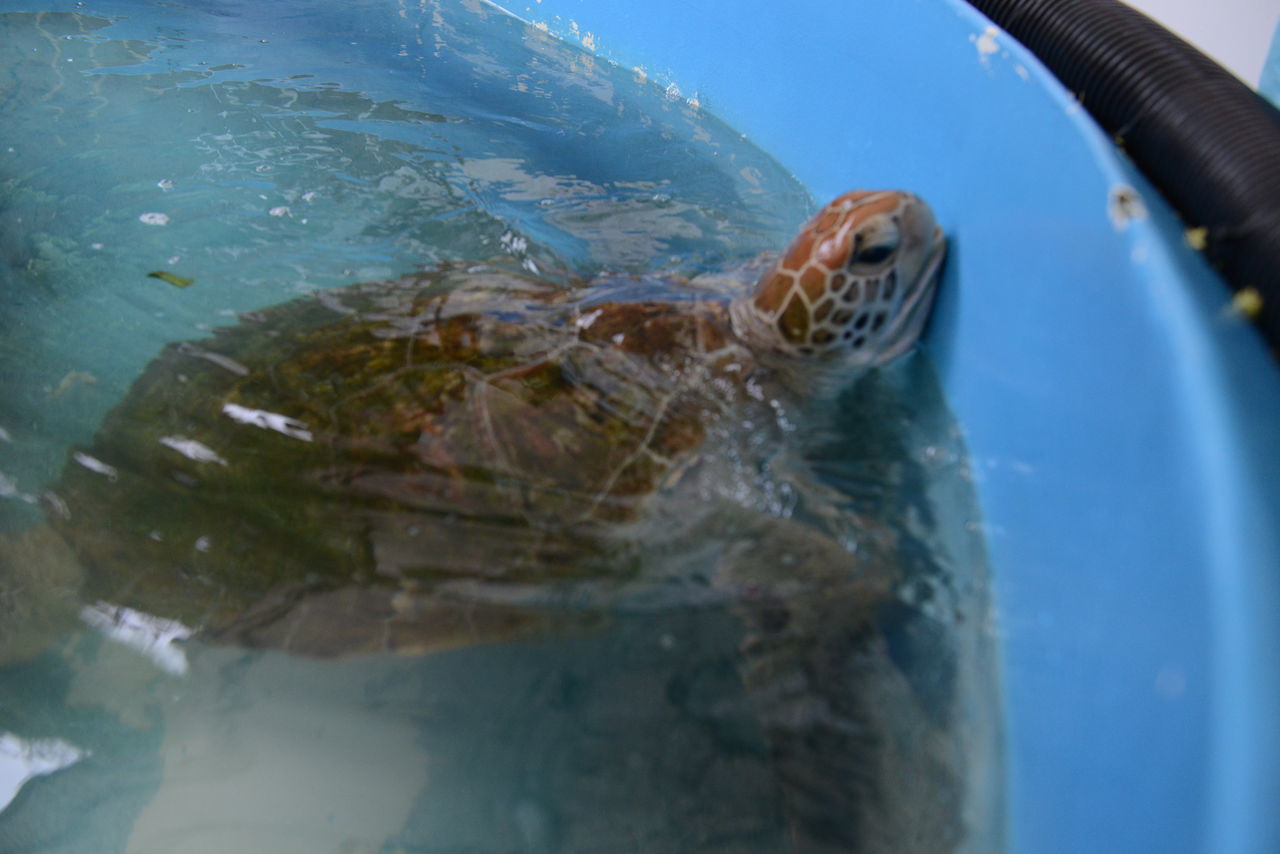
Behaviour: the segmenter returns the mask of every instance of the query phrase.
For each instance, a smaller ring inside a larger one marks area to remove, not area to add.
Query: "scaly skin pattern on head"
[[[779,260],[762,275],[753,294],[736,300],[730,310],[735,333],[766,361],[782,369],[797,384],[804,385],[806,375],[820,376],[838,373],[847,381],[869,366],[885,363],[907,351],[920,335],[929,312],[947,244],[927,204],[913,194],[900,191],[852,191],[831,201],[806,224]]]

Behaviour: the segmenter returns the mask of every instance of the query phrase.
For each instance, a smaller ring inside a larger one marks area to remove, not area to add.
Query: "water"
[[[65,745],[67,768],[29,780],[0,816],[0,852],[341,851],[345,852],[788,851],[797,821],[819,829],[814,804],[787,791],[797,777],[856,779],[903,804],[898,821],[923,842],[965,829],[955,850],[989,851],[998,833],[996,730],[982,551],[962,444],[926,363],[916,357],[858,386],[824,420],[758,412],[737,434],[769,436],[772,464],[756,479],[742,478],[741,447],[726,442],[686,485],[751,512],[735,522],[696,522],[679,502],[624,551],[645,568],[642,580],[520,642],[469,645],[425,657],[382,654],[324,659],[193,641],[138,650],[111,632],[61,618],[87,602],[78,565],[41,524],[41,496],[56,485],[71,448],[91,448],[95,429],[167,342],[200,338],[237,317],[318,289],[503,255],[511,266],[546,273],[569,292],[579,277],[647,271],[693,276],[784,245],[813,202],[783,168],[705,111],[478,3],[188,4],[49,3],[0,13],[0,282],[7,309],[0,318],[0,522],[10,532],[0,579],[0,732]],[[891,538],[900,581],[872,614],[849,614],[849,625],[875,624],[869,638],[822,621],[840,602],[813,611],[845,662],[817,667],[850,682],[819,699],[899,744],[887,748],[830,730],[847,753],[828,760],[776,736],[770,718],[797,707],[773,701],[762,666],[786,652],[743,653],[744,632],[765,615],[688,586],[742,543],[788,543],[796,524],[847,551],[869,550],[868,530]],[[634,294],[660,283],[612,277],[614,292]],[[147,275],[160,270],[195,281],[184,288]],[[685,533],[663,539],[657,525],[679,521]]]
[[[220,3],[204,5],[105,4],[73,13],[8,12],[3,18],[3,126],[0,131],[0,284],[7,304],[2,330],[6,393],[1,425],[12,437],[0,469],[25,494],[57,476],[68,438],[82,441],[166,341],[198,335],[236,315],[318,288],[402,273],[442,260],[486,258],[526,243],[530,260],[579,270],[679,268],[694,270],[780,246],[812,201],[777,164],[706,113],[480,5],[434,4],[410,10],[379,3],[316,7]],[[146,275],[167,270],[198,282],[182,291]],[[147,225],[145,214],[164,214],[168,225]]]

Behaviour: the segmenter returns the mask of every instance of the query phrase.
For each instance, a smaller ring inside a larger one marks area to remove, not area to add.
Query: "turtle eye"
[[[878,216],[867,222],[855,235],[853,251],[850,259],[851,264],[865,266],[877,266],[890,259],[898,250],[901,240],[900,230],[889,217]]]
[[[877,265],[883,262],[893,255],[897,248],[897,242],[891,243],[879,243],[860,247],[853,259],[855,263],[870,265]]]

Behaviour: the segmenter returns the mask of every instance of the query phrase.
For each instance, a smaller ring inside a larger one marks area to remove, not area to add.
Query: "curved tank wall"
[[[1184,240],[1181,227],[1166,205],[1036,59],[960,1],[899,3],[741,0],[731,5],[703,0],[514,0],[507,9],[672,87],[672,96],[694,98],[771,151],[822,199],[854,186],[908,186],[929,198],[953,239],[953,251],[928,343],[972,453],[998,598],[1006,711],[1009,836],[1012,852],[1218,852],[1264,854],[1280,850],[1280,729],[1280,434],[1280,373],[1253,331],[1231,313],[1226,289]]]

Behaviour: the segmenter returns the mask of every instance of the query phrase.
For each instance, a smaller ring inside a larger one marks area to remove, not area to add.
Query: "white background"
[[[1125,0],[1128,4],[1142,11],[1199,48],[1253,87],[1258,85],[1263,65],[1280,17],[1280,0]]]

